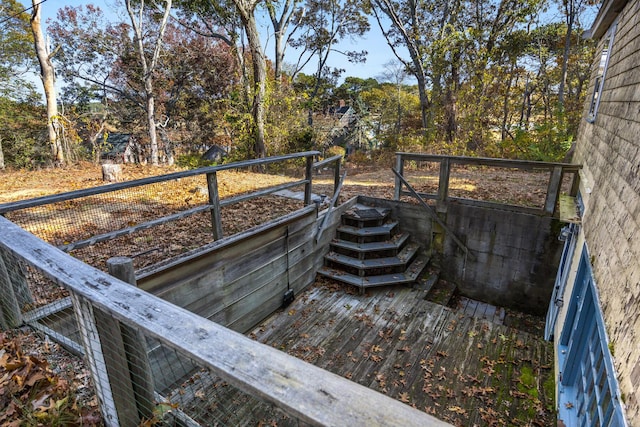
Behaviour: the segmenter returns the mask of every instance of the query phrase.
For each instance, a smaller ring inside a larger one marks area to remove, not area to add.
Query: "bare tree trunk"
[[[131,0],[126,0],[126,6],[132,25],[134,33],[134,40],[137,48],[143,76],[146,115],[148,130],[150,140],[151,162],[156,167],[159,163],[158,147],[155,116],[155,100],[153,90],[153,76],[162,46],[164,34],[172,5],[172,0],[165,0],[165,6],[163,16],[159,24],[158,33],[153,48],[153,52],[150,60],[148,60],[145,52],[143,24],[144,24],[144,0],[139,2],[139,8],[136,18],[136,13],[133,9]]]
[[[282,10],[278,18],[276,8],[273,1],[267,1],[266,6],[274,29],[275,47],[275,82],[276,86],[279,86],[282,75],[285,52],[288,38],[287,33],[289,24],[294,15],[294,9],[299,0],[285,0],[282,5]],[[296,27],[292,30],[295,31]]]
[[[253,130],[253,139],[254,137],[253,149],[255,156],[259,158],[266,156],[264,123],[265,119],[266,72],[266,60],[261,45],[259,32],[257,26],[254,12],[257,4],[257,0],[233,0],[240,14],[242,22],[246,32],[253,65],[253,71],[254,89],[252,106]]]
[[[422,124],[424,134],[427,135],[427,130],[430,126],[430,120],[431,102],[429,98],[427,90],[428,76],[422,61],[421,51],[424,46],[419,46],[419,40],[412,32],[407,29],[397,10],[397,5],[390,0],[371,0],[370,4],[376,20],[395,56],[401,62],[409,69],[418,81],[418,85]],[[384,31],[381,14],[385,15],[389,19],[404,41],[405,46],[409,52],[410,60],[404,60],[396,48],[396,44],[390,39],[388,33]],[[417,9],[413,6],[410,25],[413,29],[417,28],[417,23],[419,19],[417,13]]]
[[[567,32],[565,37],[565,41],[561,72],[561,77],[558,92],[558,101],[560,108],[564,109],[564,94],[567,81],[568,65],[571,48],[571,39],[574,23],[575,22],[577,5],[575,0],[564,0],[563,3],[567,28]]]
[[[41,3],[36,0],[32,0],[32,14],[30,22],[32,31],[34,38],[34,44],[41,71],[41,78],[45,94],[47,109],[47,120],[48,138],[54,161],[56,165],[63,165],[65,160],[61,142],[58,137],[59,119],[55,86],[55,74],[53,65],[51,61],[53,54],[50,53],[41,28]]]
[[[0,138],[0,169],[4,170],[5,169],[5,165],[4,156],[2,145],[2,138]]]

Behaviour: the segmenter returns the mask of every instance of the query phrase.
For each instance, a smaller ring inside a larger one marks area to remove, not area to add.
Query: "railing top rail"
[[[5,218],[0,217],[0,245],[25,262],[35,267],[57,284],[65,287],[115,318],[145,333],[213,371],[231,384],[252,395],[272,403],[305,422],[315,425],[363,425],[444,426],[448,424],[400,402],[253,340],[125,283],[66,254],[17,226]]]
[[[304,152],[244,161],[178,172],[150,177],[124,182],[111,184],[52,195],[35,198],[32,199],[0,204],[0,215],[13,211],[64,201],[131,188],[182,178],[217,172],[226,170],[243,168],[268,164],[299,158],[314,156],[321,154],[317,151],[308,151]]]
[[[335,162],[339,162],[343,157],[342,155],[336,155],[318,162],[315,162],[312,167],[315,169],[319,168],[331,163]]]
[[[475,165],[529,169],[551,169],[557,167],[562,167],[564,171],[576,172],[582,168],[582,165],[566,163],[519,160],[479,157],[457,156],[429,154],[400,152],[397,152],[396,155],[401,157],[405,160],[414,160],[439,162],[447,159],[451,163],[467,165]]]

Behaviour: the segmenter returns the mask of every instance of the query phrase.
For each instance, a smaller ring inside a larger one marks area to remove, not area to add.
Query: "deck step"
[[[354,226],[358,228],[376,226],[382,225],[386,220],[391,211],[390,209],[384,208],[371,207],[362,205],[356,205],[356,206],[344,213],[342,217],[343,224]]]
[[[379,242],[357,243],[339,239],[336,239],[331,242],[331,247],[364,253],[380,251],[396,250],[400,249],[409,238],[409,233],[402,233],[395,236],[391,239],[387,241]]]
[[[326,267],[323,267],[317,272],[322,275],[361,288],[366,288],[380,286],[403,284],[411,283],[415,281],[426,266],[429,260],[428,256],[422,254],[417,256],[415,260],[410,265],[405,272],[400,273],[361,277],[342,271]]]
[[[438,281],[440,276],[440,269],[434,268],[432,264],[429,269],[422,274],[416,282],[414,286],[415,289],[422,291],[427,295]],[[431,259],[431,264],[433,261]]]
[[[414,256],[420,248],[420,245],[416,243],[408,243],[396,256],[390,257],[374,258],[361,260],[335,252],[328,253],[325,257],[327,261],[362,270],[397,267],[406,265]]]
[[[451,300],[457,289],[456,283],[451,282],[442,280],[438,280],[433,286],[429,292],[425,297],[426,300],[445,306],[448,306]]]
[[[347,234],[352,235],[358,237],[381,236],[390,236],[392,232],[398,225],[398,221],[393,221],[384,224],[380,226],[359,228],[354,226],[342,225],[337,228],[338,232]]]

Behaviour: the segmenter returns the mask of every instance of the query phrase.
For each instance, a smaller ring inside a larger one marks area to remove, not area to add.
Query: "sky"
[[[371,22],[371,29],[364,37],[354,41],[348,40],[339,45],[340,50],[364,50],[368,51],[366,64],[353,64],[347,61],[345,56],[333,52],[329,60],[329,66],[345,69],[343,77],[350,76],[380,78],[385,70],[385,64],[396,58],[386,42],[375,22]],[[67,6],[74,6],[93,4],[101,8],[108,19],[118,20],[117,10],[125,14],[123,1],[109,0],[98,0],[94,1],[80,0],[45,0],[42,5],[42,23],[45,30],[47,19],[55,19],[58,9]],[[262,36],[261,41],[267,57],[272,60],[274,47],[273,39],[268,36],[272,34],[271,24],[266,14],[257,13]],[[284,61],[294,63],[297,57],[290,47]],[[309,66],[303,72],[314,73],[314,66]],[[31,2],[27,0],[21,0],[25,8],[30,6]],[[126,15],[120,19],[129,19]],[[118,3],[123,6],[117,7]]]
[[[332,67],[346,69],[341,77],[354,76],[364,78],[372,77],[380,81],[385,80],[382,76],[385,71],[385,65],[392,61],[397,61],[391,49],[388,45],[375,20],[370,19],[371,29],[364,37],[354,40],[347,40],[338,45],[339,50],[364,50],[368,52],[366,63],[356,64],[349,63],[345,56],[334,52],[330,57],[328,65]],[[128,22],[128,17],[125,12],[123,0],[42,0],[42,21],[45,28],[47,19],[54,19],[58,10],[65,6],[77,6],[91,3],[101,8],[108,19],[115,21],[119,19]],[[267,57],[273,59],[274,41],[273,43],[271,24],[266,13],[257,12],[257,16],[261,32],[261,41]],[[560,20],[557,3],[551,0],[549,10],[541,19],[546,20]],[[293,63],[298,58],[292,48],[288,48],[285,62]],[[311,61],[310,65],[302,71],[308,74],[314,73],[316,63]],[[585,16],[587,23],[583,23],[588,28],[594,16]],[[21,0],[25,8],[31,5],[30,0]],[[412,83],[412,79],[407,79],[406,83]]]

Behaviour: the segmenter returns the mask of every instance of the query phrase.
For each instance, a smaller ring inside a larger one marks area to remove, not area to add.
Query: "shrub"
[[[337,146],[332,146],[328,148],[325,152],[325,157],[327,158],[339,155],[343,157],[347,154],[345,148],[335,145]]]

